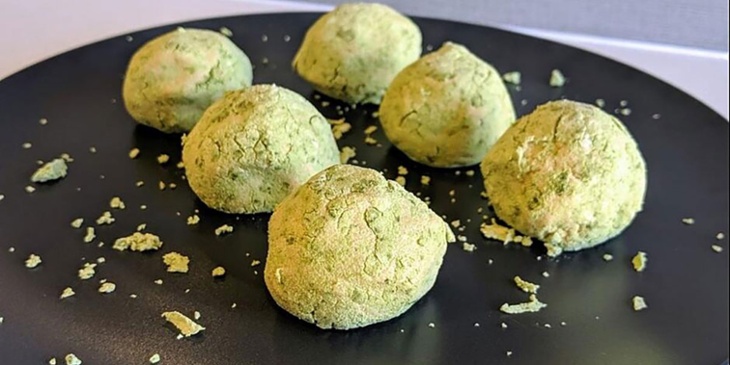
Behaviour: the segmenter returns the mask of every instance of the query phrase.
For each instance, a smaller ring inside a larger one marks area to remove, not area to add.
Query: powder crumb
[[[474,325],[474,327],[480,327],[480,324],[477,322],[475,322]]]
[[[96,147],[92,146],[89,148],[89,152],[92,153],[96,153],[97,151]]]
[[[513,352],[511,351],[507,351],[506,353],[507,357],[511,357],[513,354]]]
[[[84,219],[82,218],[77,218],[70,222],[71,227],[75,228],[76,229],[81,228],[82,224],[83,226]]]
[[[129,297],[133,299],[136,299],[138,297],[137,294],[133,294],[135,293],[129,295]]]
[[[339,140],[343,137],[345,133],[349,132],[352,128],[351,124],[346,122],[344,118],[339,119],[327,119],[331,127],[332,132],[335,139]]]
[[[374,145],[378,144],[378,141],[372,137],[368,136],[364,139],[364,143],[368,145]]]
[[[465,173],[466,176],[473,177],[475,175],[475,171],[473,170],[467,170]]]
[[[167,264],[167,272],[176,273],[187,273],[189,270],[189,263],[190,261],[188,257],[176,252],[169,252],[163,256],[163,261],[166,266]]]
[[[722,253],[724,248],[718,245],[712,245],[711,248],[714,252],[718,253]]]
[[[505,83],[507,83],[515,85],[520,85],[521,83],[521,73],[517,71],[511,71],[513,72],[508,72],[503,75],[502,77]]]
[[[167,163],[170,159],[169,155],[165,154],[159,154],[161,155],[157,156],[157,162],[162,165]]]
[[[640,296],[634,296],[632,299],[632,303],[634,311],[641,311],[647,309],[648,307],[644,298]]]
[[[34,254],[30,254],[28,258],[25,261],[25,266],[30,269],[35,268],[42,263],[42,260],[40,256]]]
[[[113,249],[120,251],[123,251],[128,249],[132,251],[141,251],[158,250],[163,244],[163,243],[158,236],[150,233],[144,233],[136,232],[129,236],[118,238],[113,245]]]
[[[556,88],[564,86],[567,81],[565,77],[561,71],[557,69],[553,69],[551,73],[549,83],[550,86]]]
[[[516,304],[510,304],[506,303],[501,306],[500,309],[503,313],[512,314],[519,314],[531,312],[538,312],[543,308],[547,307],[547,304],[540,302],[534,294],[531,294],[529,298],[529,302],[522,303]]]
[[[545,278],[549,278],[550,276],[549,272],[546,271],[542,273],[542,276]]]
[[[340,152],[340,163],[342,164],[346,164],[351,159],[355,157],[356,157],[356,149],[357,148],[348,146],[343,146]]]
[[[285,42],[289,42],[291,39],[292,38],[288,35],[284,35],[283,40]]]
[[[39,169],[35,171],[31,177],[31,182],[41,183],[60,179],[67,176],[68,168],[65,161],[61,158],[57,158],[40,167]]]
[[[66,287],[62,292],[60,296],[60,299],[65,299],[75,295],[75,291],[70,287]]]
[[[468,240],[469,239],[465,236],[461,235],[457,235],[457,241],[462,242],[467,242]]]
[[[214,278],[219,277],[223,277],[226,273],[225,267],[219,266],[217,267],[216,267],[212,270],[211,274]]]
[[[27,193],[32,193],[36,191],[35,187],[29,185],[24,188]]]
[[[235,309],[237,307],[237,303],[232,303],[231,308],[231,309]]]
[[[428,327],[433,328],[435,328],[435,324],[432,322],[428,324]]]
[[[231,226],[227,224],[225,224],[215,229],[214,232],[216,236],[223,236],[221,235],[232,233],[234,230],[235,229]]]
[[[26,142],[22,144],[22,148],[24,149],[28,149],[32,148],[32,144],[30,142]]]
[[[15,252],[15,247],[9,247],[8,250],[9,253],[11,253]]]
[[[661,114],[653,114],[652,117],[652,119],[657,120],[661,118]]]
[[[453,228],[458,228],[461,224],[460,220],[454,220],[450,223]]]
[[[194,335],[206,329],[186,316],[181,313],[177,311],[170,311],[162,313],[162,317],[177,328],[181,335],[185,337],[189,337]]]
[[[431,180],[430,176],[424,175],[422,175],[420,181],[421,184],[425,186],[428,186],[430,184],[430,180]]]
[[[62,159],[69,163],[74,161],[74,159],[67,153],[62,153],[60,156]]]
[[[187,225],[195,225],[199,223],[200,219],[198,215],[196,214],[194,214],[188,217],[187,218]]]
[[[254,267],[259,265],[262,263],[258,260],[253,260],[251,263],[251,267]]]
[[[102,264],[106,262],[106,259],[103,257],[98,257],[96,260],[96,261],[98,264]]]
[[[193,316],[193,317],[195,320],[199,320],[201,317],[201,313],[198,311],[194,311]]]
[[[159,354],[154,354],[149,358],[149,362],[152,364],[156,364],[160,362],[161,360],[161,358]]]
[[[408,169],[406,167],[402,166],[398,166],[397,169],[397,173],[398,175],[402,175],[404,176],[408,174]]]
[[[508,327],[508,325],[506,323],[502,322],[501,324],[501,328],[503,329],[507,329]]]
[[[595,102],[596,105],[600,108],[601,108],[605,107],[606,103],[604,99],[597,99]]]
[[[145,223],[141,223],[143,224],[139,224],[136,228],[136,231],[139,232],[143,231],[145,230],[147,225]]]
[[[540,287],[540,285],[529,282],[524,280],[519,276],[515,276],[514,281],[518,288],[527,293],[536,294]]]
[[[642,272],[646,269],[648,260],[648,257],[646,253],[642,251],[639,251],[632,259],[632,263],[633,267],[636,272]]]
[[[502,241],[504,245],[514,241],[515,235],[514,229],[499,225],[493,218],[490,224],[483,223],[480,228],[480,230],[483,236],[488,239],[493,239],[497,240]]]
[[[468,243],[469,242],[463,242],[462,245],[462,249],[467,252],[472,252],[476,250],[477,249],[476,245]]]
[[[84,266],[80,269],[78,271],[78,275],[79,279],[83,280],[87,280],[91,278],[95,275],[95,267],[98,265],[95,263],[84,263]]]
[[[98,289],[98,292],[104,294],[112,293],[116,290],[116,286],[114,283],[110,282],[106,282],[102,283]]]
[[[183,161],[179,161],[176,165],[176,168],[181,169],[185,168],[184,167],[184,163]]]
[[[725,234],[721,232],[719,233],[717,233],[716,238],[718,240],[723,240],[725,238]]]
[[[220,33],[228,37],[232,37],[233,36],[233,32],[230,29],[226,27],[221,27],[219,30]]]
[[[104,211],[101,216],[97,218],[96,223],[99,225],[105,225],[103,224],[109,225],[115,222],[115,218],[112,215],[110,211]]]
[[[630,108],[622,108],[618,110],[618,113],[624,116],[628,116],[631,115],[632,111]]]
[[[166,185],[163,181],[159,181],[158,183],[158,187],[160,191],[161,191],[165,190],[166,186]]]
[[[144,185],[144,181],[140,181],[142,180],[138,181],[135,184],[136,187],[142,187]]]
[[[40,118],[39,120],[39,124],[42,125],[47,125],[48,123],[48,119],[44,118]]]
[[[610,254],[607,253],[602,256],[602,257],[604,261],[609,262],[613,260],[614,258],[614,256]]]
[[[72,353],[70,353],[65,356],[65,361],[66,365],[80,365],[82,364],[82,360]]]
[[[159,285],[163,285],[163,283],[164,283],[162,279],[157,279],[153,281],[155,284]]]
[[[687,225],[691,225],[695,224],[695,219],[693,218],[684,218],[683,217],[682,222]]]
[[[119,197],[115,196],[110,201],[110,207],[113,209],[125,209],[125,205],[123,201]]]
[[[137,148],[134,148],[130,150],[128,155],[130,159],[135,159],[139,156],[140,152],[141,151]]]
[[[57,365],[57,361],[55,357],[53,357],[49,359],[48,364],[51,365]]]

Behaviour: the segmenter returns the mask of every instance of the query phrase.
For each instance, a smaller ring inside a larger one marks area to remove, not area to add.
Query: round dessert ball
[[[282,201],[275,210],[269,222],[269,245],[264,277],[267,288],[278,305],[296,317],[324,329],[351,329],[389,320],[402,314],[429,291],[435,282],[448,242],[454,242],[454,236],[447,224],[424,203],[395,182],[387,180],[375,170],[348,165],[337,165],[320,172]]]
[[[647,173],[644,161],[636,143],[626,128],[618,119],[591,105],[565,100],[543,104],[531,113],[521,118],[505,133],[487,154],[481,165],[487,195],[498,217],[518,231],[544,241],[550,255],[555,256],[564,251],[575,251],[595,246],[618,235],[627,227],[642,208],[647,184]]]
[[[409,64],[417,60],[421,53],[421,34],[418,26],[409,19],[387,6],[373,3],[352,3],[340,5],[317,20],[306,33],[302,44],[293,61],[293,69],[317,90],[326,95],[350,103],[379,103],[386,89],[396,74]]]
[[[379,113],[384,132],[391,143],[414,161],[434,167],[457,167],[477,164],[508,127],[515,121],[515,113],[510,96],[497,70],[474,55],[462,45],[447,42],[438,50],[423,57],[400,72],[392,82],[383,99]]]
[[[207,110],[184,141],[182,157],[188,182],[195,194],[209,207],[228,213],[249,213],[270,212],[283,198],[318,172],[328,167],[339,163],[339,152],[327,121],[306,99],[292,91],[273,85],[256,85],[251,88],[229,92]]]
[[[153,39],[141,47],[130,60],[123,83],[123,97],[125,106],[128,112],[137,122],[168,133],[186,132],[192,128],[207,108],[227,91],[250,87],[252,80],[252,68],[249,58],[234,43],[222,34],[208,30],[180,28]]]

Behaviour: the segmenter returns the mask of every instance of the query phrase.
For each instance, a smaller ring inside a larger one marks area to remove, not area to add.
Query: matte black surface
[[[650,172],[645,210],[622,236],[602,246],[554,260],[544,258],[543,248],[525,249],[482,239],[479,232],[482,182],[478,171],[475,176],[416,165],[391,147],[379,130],[375,135],[383,147],[365,146],[362,129],[376,123],[371,105],[344,113],[355,129],[338,143],[357,147],[357,159],[394,177],[399,164],[409,168],[408,189],[431,197],[434,210],[469,227],[462,233],[479,248],[471,254],[451,244],[435,288],[400,319],[348,332],[322,331],[279,310],[268,295],[262,279],[263,264],[252,268],[252,260],[265,260],[267,215],[227,216],[207,209],[193,196],[175,165],[180,155],[179,138],[136,125],[123,109],[120,93],[122,77],[131,54],[145,41],[175,27],[171,26],[135,33],[131,42],[122,36],[78,49],[31,67],[0,82],[0,195],[0,278],[0,364],[40,364],[73,351],[88,364],[144,364],[153,353],[160,353],[164,364],[263,364],[286,363],[399,364],[493,363],[554,364],[719,364],[728,357],[728,240],[718,243],[727,249],[719,255],[710,249],[718,232],[728,232],[728,123],[702,104],[666,84],[626,66],[569,47],[493,29],[436,20],[418,19],[426,44],[439,45],[447,39],[462,43],[502,71],[521,70],[524,78],[522,91],[511,90],[520,116],[543,102],[563,96],[589,102],[602,97],[611,111],[625,99],[634,113],[622,118],[639,143]],[[186,23],[185,27],[231,28],[234,41],[246,51],[256,66],[254,82],[280,84],[308,96],[327,117],[337,117],[338,101],[324,108],[309,86],[289,69],[290,60],[316,14],[278,14],[227,18]],[[41,186],[31,195],[24,191],[38,159],[47,161],[65,151],[74,157],[67,179]],[[550,306],[539,314],[503,315],[497,309],[503,302],[523,302],[527,297],[510,282],[514,274],[541,284],[540,298]],[[165,243],[161,252],[146,254],[112,251],[113,239],[131,233],[139,223],[147,223],[147,230],[159,234]],[[159,315],[165,310],[200,311],[206,331],[193,339],[175,340],[176,333]],[[115,224],[98,228],[94,244],[82,243],[83,231],[70,228],[70,220],[83,216],[91,224],[107,208],[111,196],[121,196],[128,208],[114,212]],[[192,257],[190,274],[166,274],[160,256],[172,249]],[[84,261],[101,256],[106,258],[94,279],[82,282],[75,276]],[[633,271],[629,260],[639,249],[649,252],[649,269],[640,274]],[[561,90],[546,85],[553,68],[561,68],[571,81]],[[117,283],[117,291],[106,296],[95,292],[102,277]],[[631,297],[643,294],[651,308],[641,313],[632,312]],[[41,255],[44,264],[30,271],[22,263],[31,252]],[[225,222],[235,226],[234,234],[216,238],[212,231]],[[229,270],[224,280],[212,280],[209,271],[218,264]],[[65,286],[72,286],[78,295],[60,302],[57,297]],[[201,224],[190,227],[184,219],[200,208]],[[169,165],[159,166],[154,158],[162,152],[173,156]],[[158,191],[159,180],[179,185],[175,190]],[[418,183],[421,174],[431,175],[431,185],[425,188]],[[126,156],[133,146],[143,151],[136,161]],[[683,225],[682,217],[695,217],[696,225]],[[602,254],[613,253],[614,262],[603,262]],[[48,118],[48,125],[39,126],[38,118]],[[23,142],[32,142],[31,149],[20,148]],[[454,204],[448,192],[456,191]],[[152,283],[162,277],[164,285]]]

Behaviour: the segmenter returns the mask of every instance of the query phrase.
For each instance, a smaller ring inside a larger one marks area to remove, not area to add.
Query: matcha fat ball
[[[388,86],[399,71],[411,63],[417,60],[421,53],[422,38],[419,27],[409,19],[387,6],[373,3],[351,3],[340,5],[317,20],[306,33],[302,44],[293,61],[294,70],[318,91],[331,97],[350,103],[379,103]]]
[[[375,170],[348,165],[336,165],[316,175],[285,199],[275,210],[269,223],[269,245],[264,277],[267,288],[278,305],[296,317],[324,329],[352,329],[392,319],[402,314],[429,291],[435,282],[448,242],[454,242],[454,236],[447,224],[424,203],[395,182],[387,180]]]
[[[414,161],[434,167],[457,167],[477,164],[508,127],[515,121],[515,113],[510,96],[497,70],[474,55],[462,45],[447,42],[438,50],[423,57],[400,72],[387,90],[379,111],[381,123],[388,139],[399,149]]]
[[[249,213],[270,212],[284,197],[319,171],[339,162],[339,152],[327,121],[306,99],[292,91],[273,85],[256,85],[248,89],[230,92],[211,106],[186,138],[183,147],[182,157],[188,182],[196,195],[209,207],[228,213]]]
[[[616,118],[591,105],[564,100],[543,104],[530,114],[519,119],[488,152],[481,165],[487,195],[498,217],[522,233],[544,241],[550,255],[555,256],[564,251],[575,251],[596,246],[618,235],[627,227],[642,208],[647,184],[646,166],[636,143],[623,124]]]
[[[186,132],[192,128],[207,108],[227,91],[250,87],[252,80],[252,68],[249,58],[230,39],[217,32],[207,30],[179,28],[154,39],[142,46],[133,56],[127,68],[123,86],[123,97],[125,106],[130,115],[138,122],[168,133]]]

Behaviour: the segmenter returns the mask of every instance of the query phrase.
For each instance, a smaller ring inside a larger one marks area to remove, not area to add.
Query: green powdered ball
[[[424,203],[395,182],[387,180],[375,170],[348,165],[338,165],[329,168],[314,176],[280,204],[274,212],[269,223],[269,245],[264,277],[267,288],[278,305],[298,318],[324,329],[351,329],[389,320],[402,314],[429,291],[435,282],[448,242],[454,242],[454,236],[447,224]]]
[[[380,118],[385,134],[392,143],[414,161],[434,167],[457,167],[477,164],[515,119],[515,113],[510,96],[497,70],[474,55],[461,45],[447,42],[438,50],[423,57],[400,72],[388,89],[379,110]]]
[[[351,3],[340,5],[317,20],[307,32],[302,44],[293,61],[293,66],[296,72],[317,90],[328,96],[351,103],[379,103],[386,89],[396,74],[409,64],[418,59],[421,53],[421,34],[419,28],[411,20],[385,5],[370,3]]]
[[[616,118],[591,105],[570,101],[556,101],[539,106],[534,112],[519,119],[490,150],[481,165],[487,195],[498,217],[517,230],[545,242],[550,255],[554,256],[563,251],[574,251],[596,246],[619,234],[627,227],[642,208],[647,184],[647,173],[644,161],[636,143],[623,124]]]
[[[222,34],[207,30],[178,28],[147,43],[134,54],[128,66],[123,85],[123,97],[125,106],[130,115],[138,122],[167,133],[188,132],[198,121],[204,111],[227,91],[250,87],[252,80],[252,66],[247,56],[230,40]]]
[[[228,213],[247,213],[270,212],[281,200],[316,173],[339,162],[339,152],[327,121],[307,100],[290,90],[273,85],[256,85],[248,89],[230,92],[210,107],[184,141],[182,157],[188,182],[197,196],[209,207]]]

